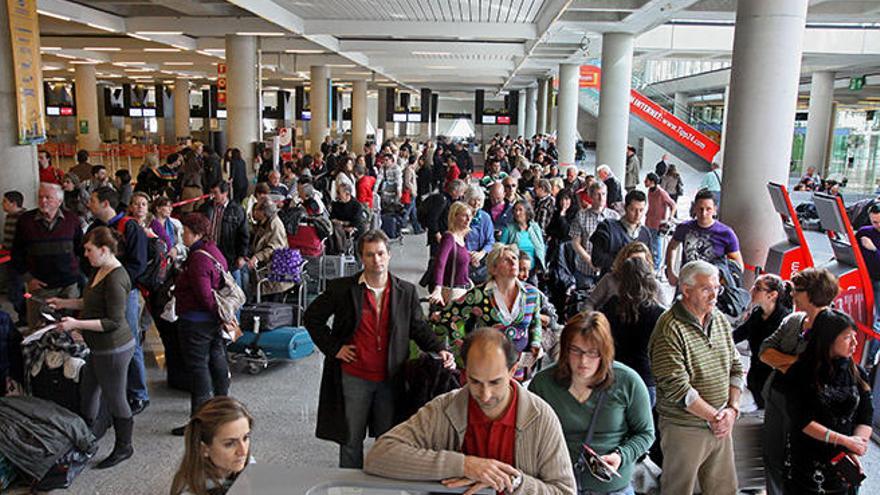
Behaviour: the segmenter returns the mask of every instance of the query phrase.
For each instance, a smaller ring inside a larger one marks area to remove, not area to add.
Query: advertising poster
[[[44,143],[46,138],[43,103],[38,15],[36,11],[36,0],[7,0],[7,5],[13,58],[18,118],[18,143],[22,145]]]

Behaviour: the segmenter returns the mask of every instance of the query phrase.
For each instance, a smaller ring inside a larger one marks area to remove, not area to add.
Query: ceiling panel
[[[305,19],[337,19],[375,21],[419,21],[452,22],[528,23],[534,21],[545,0],[279,0],[281,4],[287,6],[298,15]]]

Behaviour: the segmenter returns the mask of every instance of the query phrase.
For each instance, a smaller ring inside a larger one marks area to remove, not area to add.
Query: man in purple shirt
[[[732,260],[743,268],[743,261],[736,235],[730,227],[715,219],[716,209],[715,200],[711,191],[701,190],[696,194],[692,213],[694,219],[679,224],[675,230],[666,251],[666,275],[670,285],[677,286],[678,279],[673,269],[674,252],[680,246],[684,246],[681,258],[681,266],[696,260],[702,260],[713,264],[726,257]]]

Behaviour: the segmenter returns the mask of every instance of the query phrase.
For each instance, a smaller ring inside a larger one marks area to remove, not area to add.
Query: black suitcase
[[[43,399],[51,401],[68,409],[77,415],[81,415],[80,398],[80,384],[64,376],[63,370],[63,366],[55,369],[50,369],[44,365],[37,375],[30,378],[31,395]]]
[[[294,309],[291,304],[268,302],[261,302],[242,305],[240,316],[240,326],[243,331],[253,331],[254,316],[260,317],[260,331],[266,331],[285,326],[293,326],[294,322]]]

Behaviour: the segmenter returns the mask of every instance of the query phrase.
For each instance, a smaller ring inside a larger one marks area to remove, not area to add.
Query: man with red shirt
[[[38,158],[40,181],[42,183],[52,183],[61,185],[64,174],[61,170],[51,165],[51,155],[46,151],[38,151]]]
[[[559,421],[549,405],[513,380],[517,367],[518,355],[509,339],[495,328],[480,328],[466,336],[462,350],[467,370],[467,387],[440,396],[428,403],[411,418],[379,438],[367,456],[364,468],[367,473],[392,478],[414,480],[440,480],[448,487],[468,488],[468,495],[488,486],[499,492],[517,494],[574,494],[576,490],[572,467]]]
[[[363,444],[369,420],[370,431],[377,436],[394,427],[395,410],[402,384],[400,371],[410,352],[409,341],[414,340],[423,351],[439,353],[446,367],[453,367],[455,360],[425,321],[415,286],[388,273],[389,256],[387,236],[380,230],[370,230],[359,238],[358,252],[364,265],[364,271],[353,276],[330,281],[326,290],[313,301],[304,314],[305,326],[315,343],[325,356],[319,401],[316,437],[340,443],[339,466],[345,468],[361,468],[363,464]],[[327,323],[333,317],[332,329]]]

